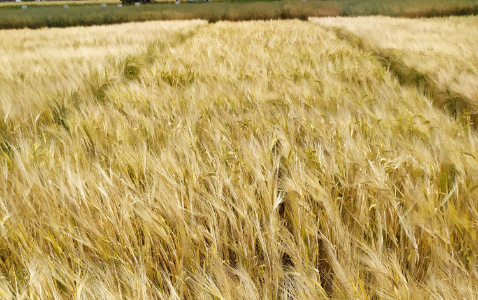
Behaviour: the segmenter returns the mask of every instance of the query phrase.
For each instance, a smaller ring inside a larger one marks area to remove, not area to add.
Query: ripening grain
[[[8,105],[16,106],[24,100],[8,94],[2,103],[0,183],[0,291],[8,297],[21,296],[44,299],[58,298],[201,299],[322,299],[329,297],[344,299],[378,299],[475,298],[477,290],[478,159],[476,134],[470,125],[456,120],[434,106],[417,88],[402,85],[371,53],[356,48],[318,25],[299,21],[204,24],[178,34],[168,43],[152,43],[141,53],[105,64],[99,76],[86,76],[73,95],[66,88],[54,99],[37,97],[38,109],[18,105],[18,114],[4,114]],[[28,70],[33,82],[42,80]],[[49,72],[47,63],[41,72]]]

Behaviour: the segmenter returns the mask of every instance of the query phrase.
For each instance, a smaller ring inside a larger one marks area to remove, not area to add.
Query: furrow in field
[[[338,37],[347,41],[363,50],[372,52],[382,64],[395,74],[400,82],[405,85],[420,88],[437,107],[445,109],[454,116],[473,123],[475,128],[478,124],[478,58],[475,50],[478,46],[478,31],[476,27],[478,17],[420,20],[395,19],[383,17],[377,18],[360,18],[312,19],[327,28],[332,28]]]
[[[5,116],[4,121],[8,121],[9,117],[22,119],[35,118],[38,112],[42,111],[41,106],[46,103],[46,99],[60,98],[79,91],[83,85],[86,77],[100,74],[113,76],[116,70],[122,67],[121,63],[126,62],[128,58],[153,49],[154,45],[148,49],[148,45],[158,41],[165,43],[172,39],[176,38],[176,34],[182,31],[183,33],[205,22],[201,21],[172,21],[168,22],[157,22],[135,23],[109,26],[83,27],[61,29],[17,30],[0,30],[1,45],[0,72],[0,113]]]

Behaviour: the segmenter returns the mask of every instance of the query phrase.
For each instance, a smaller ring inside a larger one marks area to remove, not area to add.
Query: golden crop
[[[148,23],[149,30],[134,31],[135,25],[90,28],[0,31],[2,46],[0,85],[0,295],[5,298],[64,299],[118,298],[271,299],[283,298],[394,299],[477,298],[478,138],[472,124],[435,107],[420,88],[402,84],[368,49],[361,49],[338,37],[324,25],[299,21],[246,22],[205,24],[198,22]]]

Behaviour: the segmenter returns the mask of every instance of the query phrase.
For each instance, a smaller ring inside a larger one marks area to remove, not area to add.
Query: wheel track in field
[[[447,87],[441,88],[431,76],[420,72],[405,63],[398,53],[390,49],[376,49],[367,43],[360,37],[346,29],[338,27],[330,28],[321,25],[323,29],[331,31],[340,39],[345,41],[363,51],[372,53],[383,66],[395,76],[401,85],[411,87],[417,88],[426,95],[428,99],[432,100],[433,105],[438,108],[444,110],[463,123],[467,124],[471,124],[474,129],[478,129],[478,106],[477,99],[473,100],[454,90]]]

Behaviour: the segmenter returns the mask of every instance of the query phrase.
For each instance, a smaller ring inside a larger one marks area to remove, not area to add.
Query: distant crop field
[[[343,16],[365,16],[376,15],[413,18],[430,17],[457,15],[471,15],[477,13],[478,6],[478,2],[473,0],[423,0],[419,1],[413,0],[346,0],[342,1],[337,1],[343,6]]]
[[[69,0],[61,1],[27,1],[23,0],[22,2],[14,2],[8,1],[0,2],[0,7],[9,7],[7,6],[16,7],[20,7],[25,5],[30,6],[62,6],[66,4],[75,5],[81,5],[85,6],[94,5],[100,5],[104,3],[107,4],[118,4],[122,2],[119,0],[106,0],[102,1],[96,0],[80,0],[74,1],[76,0],[67,1]]]
[[[476,17],[408,21],[383,18],[232,22],[179,21],[56,29],[0,30],[0,257],[0,292],[3,298],[68,299],[152,299],[156,298],[197,299],[474,299],[478,291],[478,135],[468,110],[452,112],[436,104],[429,89],[443,86],[467,96],[469,85],[453,66],[460,57],[466,57],[469,69],[475,68]],[[425,78],[442,78],[445,71],[456,75],[456,83],[446,76],[435,85],[405,82],[394,67],[399,56],[379,56],[382,50],[403,51],[403,65]],[[450,65],[443,65],[441,56],[450,58]],[[448,45],[441,31],[452,37]]]
[[[236,3],[221,2],[215,3],[184,3],[177,5],[170,3],[143,4],[139,7],[132,5],[125,5],[121,8],[114,4],[102,8],[100,3],[88,5],[71,5],[68,9],[57,5],[53,6],[31,5],[25,10],[18,6],[8,6],[0,8],[0,28],[6,29],[25,28],[87,26],[133,22],[140,22],[156,20],[182,20],[201,19],[213,22],[224,20],[236,21],[247,20],[290,19],[296,18],[305,20],[310,16],[320,17],[325,16],[336,16],[341,14],[341,7],[337,3],[320,1],[278,1],[274,2],[258,2]]]
[[[406,0],[390,0],[384,1],[378,0],[298,1],[288,0],[282,1],[246,1],[240,0],[226,1],[198,2],[180,1],[180,5],[175,5],[173,1],[158,1],[152,4],[143,4],[139,7],[132,5],[125,5],[120,8],[116,6],[121,1],[86,1],[62,1],[28,2],[17,3],[13,2],[6,2],[0,3],[0,29],[29,28],[57,27],[86,26],[150,21],[157,20],[187,20],[202,19],[210,22],[227,21],[294,19],[306,20],[310,17],[359,16],[382,15],[386,16],[419,18],[424,17],[434,17],[458,15],[473,15],[478,13],[478,0],[428,0],[424,1]],[[66,4],[70,6],[66,9],[62,6]],[[27,6],[25,10],[20,6]],[[106,8],[100,5],[107,4]]]

